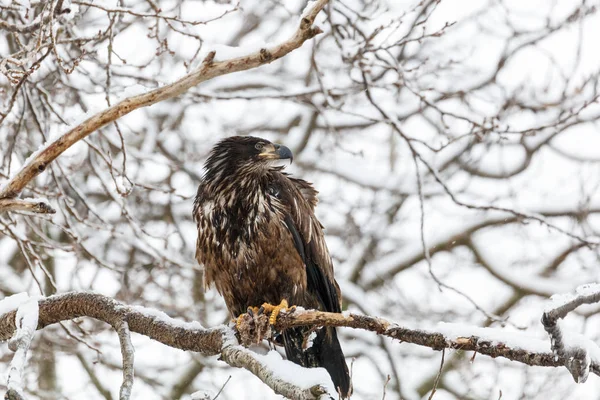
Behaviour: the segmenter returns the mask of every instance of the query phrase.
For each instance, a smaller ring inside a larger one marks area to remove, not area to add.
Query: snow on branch
[[[578,287],[574,293],[555,295],[542,316],[542,322],[551,339],[551,347],[556,360],[562,360],[564,365],[569,371],[576,382],[585,382],[591,370],[598,375],[600,360],[600,347],[594,342],[577,333],[568,332],[560,325],[559,320],[564,318],[572,311],[582,305],[600,302],[600,284],[589,284]]]
[[[0,188],[0,199],[17,197],[27,184],[47,168],[49,164],[62,154],[66,150],[98,129],[122,117],[139,108],[146,107],[180,95],[196,85],[216,77],[236,72],[252,69],[272,62],[283,57],[302,46],[304,42],[322,32],[320,28],[313,26],[316,16],[327,4],[329,0],[319,0],[311,4],[311,8],[301,18],[298,28],[290,38],[282,43],[269,48],[263,48],[256,52],[240,57],[219,61],[215,60],[215,52],[210,52],[198,69],[169,84],[142,94],[127,98],[112,106],[94,115],[56,139],[48,143],[36,152],[9,181]]]
[[[335,393],[334,386],[328,374],[324,368],[311,369],[310,371],[317,370],[316,374],[308,373],[303,367],[284,361],[277,352],[271,351],[265,356],[255,353],[241,346],[228,346],[222,350],[221,358],[231,366],[245,368],[254,374],[277,393],[289,399],[302,400],[310,400],[322,398],[330,398],[330,394]],[[286,374],[291,368],[292,372]]]
[[[24,399],[22,380],[26,362],[27,352],[30,346],[34,333],[37,329],[38,323],[38,303],[36,299],[28,298],[20,303],[16,312],[12,312],[16,329],[15,334],[9,341],[9,349],[16,352],[10,364],[7,382],[7,391],[4,399],[13,400],[19,400]]]
[[[142,334],[173,348],[197,352],[207,356],[218,355],[229,365],[246,369],[254,374],[278,394],[294,399],[317,399],[331,392],[329,378],[315,369],[305,373],[281,373],[283,360],[274,360],[272,356],[260,356],[240,346],[232,328],[227,326],[205,328],[196,322],[183,322],[169,317],[160,311],[137,306],[130,306],[103,295],[86,292],[71,292],[41,299],[37,302],[25,303],[15,312],[16,299],[0,301],[0,341],[9,340],[17,330],[17,339],[25,326],[32,333],[20,342],[22,351],[27,350],[34,328],[41,329],[55,323],[80,317],[91,317],[105,322],[113,326],[119,335],[124,361],[124,380],[121,389],[121,399],[128,399],[133,382],[133,348],[131,344],[130,331]],[[297,309],[279,314],[276,326],[277,330],[297,326],[335,326],[366,330],[404,342],[431,348],[435,350],[452,349],[475,352],[495,358],[500,357],[533,366],[561,367],[568,361],[566,357],[573,357],[570,353],[555,354],[545,350],[551,348],[548,342],[519,332],[454,324],[440,324],[433,329],[417,329],[401,326],[377,317],[347,313],[343,314]],[[544,317],[546,321],[555,320],[567,309],[578,302],[591,302],[600,288],[595,287],[594,291],[581,291],[570,301],[565,302],[558,312],[548,311]],[[600,375],[599,359],[586,348],[589,361],[588,371]],[[254,335],[241,329],[240,337]],[[35,312],[39,310],[39,319]],[[39,304],[39,309],[33,305]],[[19,364],[14,366],[19,370]]]
[[[119,400],[127,400],[130,398],[133,385],[134,375],[134,348],[131,342],[131,335],[127,321],[123,321],[116,327],[119,338],[123,362],[123,382],[120,391]]]

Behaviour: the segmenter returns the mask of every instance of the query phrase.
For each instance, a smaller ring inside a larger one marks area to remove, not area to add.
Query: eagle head
[[[253,172],[265,171],[275,168],[283,168],[273,166],[273,160],[289,159],[293,162],[293,155],[291,151],[288,147],[281,145],[272,143],[269,141],[261,138],[249,136],[234,136],[222,140],[215,145],[210,154],[205,164],[206,173],[205,178],[209,180],[212,178],[224,178],[240,171]]]

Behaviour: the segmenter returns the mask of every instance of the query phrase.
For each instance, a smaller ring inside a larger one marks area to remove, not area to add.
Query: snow
[[[269,370],[273,372],[276,377],[286,382],[289,382],[303,389],[308,389],[317,385],[324,387],[330,394],[336,393],[334,385],[328,372],[323,368],[304,368],[289,361],[283,359],[281,355],[275,351],[270,351],[265,355],[257,354],[253,356]]]
[[[50,204],[50,203],[47,198],[43,197],[37,197],[33,198],[29,198],[21,199],[21,201],[33,204],[43,203]]]
[[[19,303],[15,319],[16,332],[10,343],[15,346],[15,353],[10,365],[7,382],[7,387],[21,394],[23,393],[23,384],[22,379],[26,363],[27,352],[31,343],[32,337],[37,328],[39,313],[38,298],[31,298],[26,295],[28,299],[23,299],[23,295],[19,298],[25,301]]]
[[[587,297],[596,295],[600,294],[600,284],[596,283],[590,283],[579,286],[575,289],[574,293],[560,293],[552,295],[552,296],[545,308],[545,312],[549,312],[561,307],[574,301],[581,297]]]
[[[37,298],[29,298],[19,305],[17,310],[16,317],[16,325],[18,330],[24,329],[28,332],[34,332],[37,328],[39,313],[39,309],[38,302]]]
[[[169,325],[186,329],[197,330],[206,330],[198,321],[187,322],[172,318],[162,311],[147,307],[136,305],[133,306],[126,306],[131,310],[142,314],[157,321],[163,322]]]
[[[514,271],[508,268],[502,268],[490,257],[486,257],[480,249],[481,255],[485,260],[490,273],[499,279],[515,287],[523,289],[529,292],[544,296],[551,296],[555,293],[569,291],[576,283],[569,281],[545,278],[540,276],[528,276],[522,273]]]
[[[214,398],[215,398],[215,394],[211,392],[203,390],[192,393],[190,399],[193,400],[210,400]]]
[[[507,329],[476,327],[465,324],[440,322],[435,326],[435,330],[441,333],[447,338],[453,340],[460,337],[467,337],[476,336],[483,340],[489,341],[496,344],[504,344],[512,348],[516,348],[526,350],[530,352],[545,353],[550,352],[550,344],[548,340],[543,340],[536,336],[526,333],[518,331],[511,331]]]
[[[581,376],[577,378],[579,383],[585,382],[589,373],[590,362],[599,365],[600,363],[600,348],[597,343],[583,335],[565,328],[566,324],[562,321],[558,321],[558,325],[562,333],[562,337],[565,348],[567,352],[582,348],[585,352],[587,361],[586,364],[588,367],[586,372]]]
[[[63,4],[63,9],[69,8],[71,12],[61,14],[61,18],[65,21],[72,21],[79,12],[79,5],[77,4],[72,4],[70,0],[65,0]]]
[[[313,8],[316,5],[317,1],[315,0],[308,0],[306,5],[301,14],[301,16],[300,20],[302,20]]]
[[[6,314],[15,310],[23,303],[27,301],[29,297],[27,293],[19,293],[6,297],[0,301],[0,315]]]
[[[259,51],[264,48],[268,49],[272,44],[262,41],[256,41],[254,42],[248,43],[243,46],[232,46],[216,43],[207,43],[203,44],[203,47],[199,54],[199,60],[204,60],[210,52],[215,51],[215,61],[222,61],[242,57]]]
[[[119,94],[118,100],[120,101],[127,98],[136,96],[147,92],[151,89],[141,84],[134,84],[132,85],[127,87],[121,92]]]

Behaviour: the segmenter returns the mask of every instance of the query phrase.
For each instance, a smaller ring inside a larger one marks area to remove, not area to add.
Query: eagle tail
[[[343,352],[338,339],[336,329],[332,327],[327,327],[318,330],[311,346],[303,350],[306,345],[306,336],[309,332],[304,328],[294,328],[286,329],[283,333],[283,338],[287,359],[304,367],[323,367],[328,371],[335,386],[343,398],[348,398],[351,393],[351,387],[350,376]]]

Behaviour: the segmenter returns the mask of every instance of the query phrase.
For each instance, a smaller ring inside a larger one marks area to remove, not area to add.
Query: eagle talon
[[[283,299],[279,305],[273,305],[268,303],[264,303],[261,307],[265,311],[271,313],[269,320],[269,325],[274,332],[274,330],[278,316],[282,310],[287,310],[289,307],[287,300]]]
[[[261,314],[261,310],[257,307],[248,307],[247,310],[247,314],[253,318],[256,316],[262,315]]]
[[[238,316],[234,321],[235,321],[236,330],[239,332],[245,320],[247,320],[247,324],[251,325],[255,325],[255,320],[256,316],[260,315],[259,312],[258,314],[259,310],[257,307],[248,307],[246,313],[243,313]]]
[[[242,345],[247,346],[258,344],[264,339],[269,338],[270,332],[269,334],[268,316],[262,314],[262,311],[257,307],[248,307],[246,313],[242,313],[234,320],[239,340]]]
[[[246,314],[240,314],[235,320],[235,326],[237,331],[239,332],[244,319]]]

